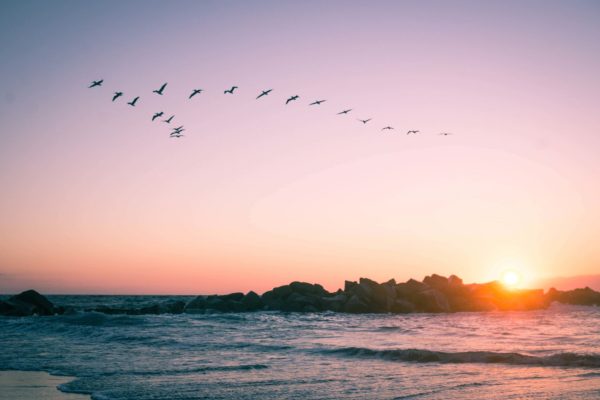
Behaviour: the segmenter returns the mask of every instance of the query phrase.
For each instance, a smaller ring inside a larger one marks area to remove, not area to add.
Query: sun
[[[501,277],[501,281],[506,287],[510,288],[514,288],[520,284],[521,280],[521,275],[517,271],[510,269],[512,270],[507,270],[503,272]]]

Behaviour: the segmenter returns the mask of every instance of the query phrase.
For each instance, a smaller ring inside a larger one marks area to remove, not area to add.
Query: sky
[[[345,279],[406,280],[431,274],[458,275],[469,283],[497,279],[508,269],[519,271],[524,288],[553,277],[588,276],[600,274],[600,114],[598,110],[600,87],[600,2],[596,1],[171,1],[2,1],[0,11],[0,294],[33,288],[46,293],[107,293],[204,294],[254,290],[260,292],[296,280],[322,283],[329,291],[342,287]],[[171,125],[150,118],[158,110],[175,117]],[[185,125],[185,137],[169,139],[169,127]],[[88,88],[91,80],[105,79],[102,87]],[[151,93],[168,81],[163,97]],[[205,91],[190,100],[188,96],[195,87]],[[113,92],[123,91],[125,96],[111,103]],[[255,100],[260,91],[273,88],[268,96]],[[222,93],[233,85],[239,87],[232,96]],[[307,105],[318,98],[328,100],[319,106]],[[301,97],[285,106],[285,100],[294,94]],[[140,95],[136,108],[125,104]],[[356,119],[373,119],[365,125]]]

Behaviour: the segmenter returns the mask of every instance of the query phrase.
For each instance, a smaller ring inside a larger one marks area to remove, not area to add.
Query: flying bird
[[[173,128],[173,131],[183,130],[184,126],[183,125],[175,128]]]
[[[364,124],[368,123],[372,118],[370,118],[365,120],[359,119],[357,120],[361,122]]]
[[[293,95],[295,96],[292,96],[287,99],[285,104],[287,105],[289,102],[297,100],[300,97],[297,95]]]
[[[262,91],[262,93],[257,96],[256,99],[258,99],[269,94],[273,89],[267,89],[269,90]]]
[[[161,112],[158,112],[153,115],[152,120],[153,121],[157,118],[163,115],[164,114],[161,110]]]
[[[88,88],[92,88],[97,86],[101,86],[103,82],[103,79],[95,81],[93,81]]]
[[[177,138],[184,137],[184,135],[177,133],[179,134],[171,134],[170,137],[173,138]]]
[[[390,126],[387,126],[381,129],[382,131],[385,130],[393,130],[394,128]]]
[[[163,122],[168,123],[170,123],[174,117],[174,115],[173,115],[168,118],[169,119],[163,120]]]
[[[315,101],[309,104],[309,105],[313,106],[311,105],[319,105],[327,100],[318,100],[316,101]]]
[[[165,83],[160,87],[161,88],[157,90],[153,90],[153,93],[158,93],[156,94],[162,95],[164,90],[167,85],[167,83]]]
[[[180,127],[172,129],[174,130],[170,133],[173,134],[180,133],[186,130],[182,128],[184,127],[182,126]]]
[[[452,135],[452,133],[446,132],[441,132],[443,133],[439,133],[439,135],[448,136],[448,135]]]
[[[135,106],[136,104],[136,103],[140,97],[138,96],[136,97],[132,100],[133,101],[126,103],[132,106]]]
[[[412,132],[412,134],[416,134],[421,132],[418,130],[410,130],[405,134],[410,135]]]
[[[227,90],[224,91],[224,94],[228,94],[226,93],[232,94],[235,92],[233,91],[239,87],[235,86],[232,86],[231,89]]]
[[[123,95],[123,92],[115,92],[113,97],[112,100],[113,102],[119,97]]]
[[[204,90],[202,89],[194,89],[192,93],[190,94],[189,99],[190,99],[197,94],[201,93]]]
[[[351,109],[346,109],[348,110],[344,110],[336,114],[338,115],[342,114],[346,114],[350,112],[351,111],[353,110]]]

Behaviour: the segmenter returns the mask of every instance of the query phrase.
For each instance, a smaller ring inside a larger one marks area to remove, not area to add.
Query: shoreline
[[[70,376],[55,376],[43,371],[0,370],[0,400],[29,400],[33,399],[56,400],[90,400],[91,396],[82,394],[61,392],[57,386],[69,382],[77,378]]]

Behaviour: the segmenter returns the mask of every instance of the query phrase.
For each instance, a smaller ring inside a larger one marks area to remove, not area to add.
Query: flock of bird
[[[171,130],[170,137],[175,138],[183,137],[184,126],[182,125]],[[104,81],[105,80],[101,79],[92,81],[88,88],[101,87]],[[257,100],[270,94],[273,90],[273,89],[262,90],[256,98]],[[160,88],[151,92],[162,96],[168,83],[164,83]],[[193,89],[188,98],[190,100],[195,96],[203,92],[203,89]],[[285,102],[286,106],[291,102],[296,101],[301,97],[298,95],[291,95]],[[153,122],[157,119],[164,116],[164,112],[160,111],[153,114],[151,118]],[[127,103],[129,106],[135,107],[141,96],[137,96]],[[112,100],[113,102],[125,94],[122,91],[118,91],[113,94]],[[233,95],[238,86],[233,86],[229,89],[224,90],[224,94],[228,94]],[[309,106],[317,106],[327,101],[324,99],[322,100],[316,100],[310,103]],[[162,120],[162,122],[170,124],[175,117],[175,115],[170,115],[169,117]],[[337,115],[345,115],[354,110],[352,109],[345,109],[337,113]],[[414,134],[412,135],[420,134],[420,130],[409,130],[405,133],[408,135]],[[358,121],[365,125],[370,122],[372,118],[366,119],[358,119]],[[381,131],[390,130],[394,130],[394,127],[388,125],[381,128]],[[450,132],[442,132],[437,135],[445,136],[452,135]]]

